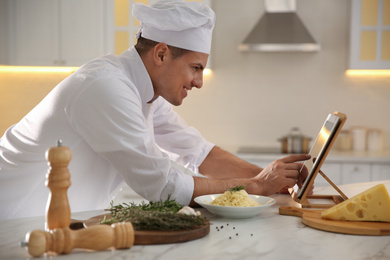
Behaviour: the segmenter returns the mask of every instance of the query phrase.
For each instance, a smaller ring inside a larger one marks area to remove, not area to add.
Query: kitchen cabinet
[[[390,69],[390,1],[386,0],[352,0],[350,47],[350,69]]]
[[[390,180],[390,164],[375,164],[377,165],[372,165],[372,178],[376,180]]]
[[[324,163],[321,169],[324,174],[335,184],[340,186],[343,182],[342,181],[343,174],[341,173],[341,169],[340,164],[336,163]],[[318,174],[315,180],[314,185],[316,187],[320,187],[327,186],[330,184],[320,175],[322,174]]]
[[[8,14],[7,16],[7,3],[4,1],[0,1],[0,64],[4,64],[7,63],[8,56],[7,49],[8,44],[7,35],[7,29],[6,27]]]
[[[8,13],[13,14],[8,17],[8,29],[9,39],[8,43],[9,55],[9,65],[74,66],[79,66],[88,61],[106,53],[105,46],[105,27],[104,0],[35,0],[31,1],[19,0],[11,0],[7,2]]]
[[[371,173],[370,169],[371,165],[367,163],[343,163],[342,165],[341,163],[343,182],[346,183],[352,183],[367,182],[371,180]]]
[[[136,2],[145,2],[138,0],[110,1],[106,0],[14,0],[0,0],[0,63],[9,65],[46,66],[79,66],[93,59],[109,53],[120,54],[136,42],[135,35],[138,30],[139,22],[131,17],[132,4]],[[210,0],[202,0],[205,4],[210,5]],[[150,0],[152,5],[155,1]],[[208,65],[210,68],[210,57]]]

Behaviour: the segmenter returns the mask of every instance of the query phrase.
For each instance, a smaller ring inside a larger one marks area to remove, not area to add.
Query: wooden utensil
[[[56,147],[52,147],[46,151],[46,158],[50,166],[49,170],[46,176],[46,185],[50,190],[49,198],[48,198],[46,210],[46,221],[45,228],[47,231],[59,228],[69,227],[71,214],[69,203],[67,195],[67,190],[71,184],[70,177],[70,173],[67,167],[71,159],[72,155],[71,150],[67,147],[62,145],[61,139],[59,140]]]
[[[68,254],[73,248],[79,248],[97,250],[103,250],[112,247],[119,249],[122,248],[130,248],[134,243],[134,231],[131,222],[126,222],[124,223],[117,223],[110,226],[106,225],[93,226],[89,228],[74,231],[68,228],[57,229],[47,232],[40,230],[35,230],[26,234],[26,243],[22,244],[28,246],[28,251],[31,256],[37,257],[42,255],[46,252],[54,252],[60,254]]]
[[[364,235],[381,236],[390,235],[390,222],[380,222],[358,221],[345,221],[327,220],[321,218],[321,213],[324,209],[318,210],[308,209],[293,207],[279,207],[279,214],[284,215],[297,216],[302,218],[302,223],[308,226],[321,230],[332,232],[345,234]]]
[[[175,231],[158,231],[134,230],[135,237],[134,242],[135,245],[145,245],[164,244],[184,242],[193,240],[201,238],[207,235],[210,231],[210,224],[207,220],[204,225],[191,229],[187,229]],[[83,222],[84,227],[89,228],[93,226],[100,225],[101,221],[106,217],[106,219],[110,219],[110,213],[107,214],[99,215],[91,218],[87,220],[80,222]],[[72,225],[81,221],[77,220],[73,220]]]

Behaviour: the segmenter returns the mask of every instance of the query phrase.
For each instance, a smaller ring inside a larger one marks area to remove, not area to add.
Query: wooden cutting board
[[[147,245],[164,244],[184,242],[193,240],[204,237],[209,233],[210,229],[210,225],[209,221],[206,221],[206,224],[196,228],[187,230],[171,231],[141,231],[135,230],[135,238],[134,245]],[[94,225],[98,225],[105,217],[109,219],[111,214],[107,214],[99,215],[84,221],[80,221],[72,220],[73,224],[77,223],[82,222],[84,227],[89,227]]]
[[[358,221],[345,221],[327,220],[321,218],[321,214],[322,210],[305,209],[301,208],[293,207],[279,207],[279,214],[284,215],[297,216],[302,218],[302,222],[306,225],[320,230],[328,231],[337,233],[358,235],[362,235],[383,236],[390,235],[390,222],[380,222]]]

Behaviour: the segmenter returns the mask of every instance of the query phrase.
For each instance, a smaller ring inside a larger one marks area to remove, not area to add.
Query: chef
[[[196,1],[162,0],[151,6],[136,3],[133,7],[133,16],[141,22],[137,44],[120,55],[108,55],[94,60],[84,65],[54,88],[42,101],[19,122],[8,129],[0,140],[0,219],[44,215],[49,190],[45,185],[45,178],[48,168],[45,152],[59,140],[72,151],[72,159],[69,165],[72,185],[67,189],[71,212],[108,208],[110,201],[124,182],[145,199],[151,201],[165,200],[169,195],[183,205],[191,205],[196,196],[213,193],[220,193],[232,187],[244,185],[249,194],[271,195],[297,183],[302,160],[308,159],[308,155],[294,155],[277,160],[264,169],[248,163],[221,149],[203,138],[197,130],[187,125],[180,116],[172,110],[172,105],[179,106],[192,88],[202,88],[204,71],[210,50],[215,14],[210,8]]]

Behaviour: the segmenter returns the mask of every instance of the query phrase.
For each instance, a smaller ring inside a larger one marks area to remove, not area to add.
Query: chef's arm
[[[255,165],[247,162],[228,152],[216,146],[215,145],[208,155],[199,167],[199,172],[209,178],[221,179],[230,178],[250,178],[255,176],[261,172],[263,169]]]

